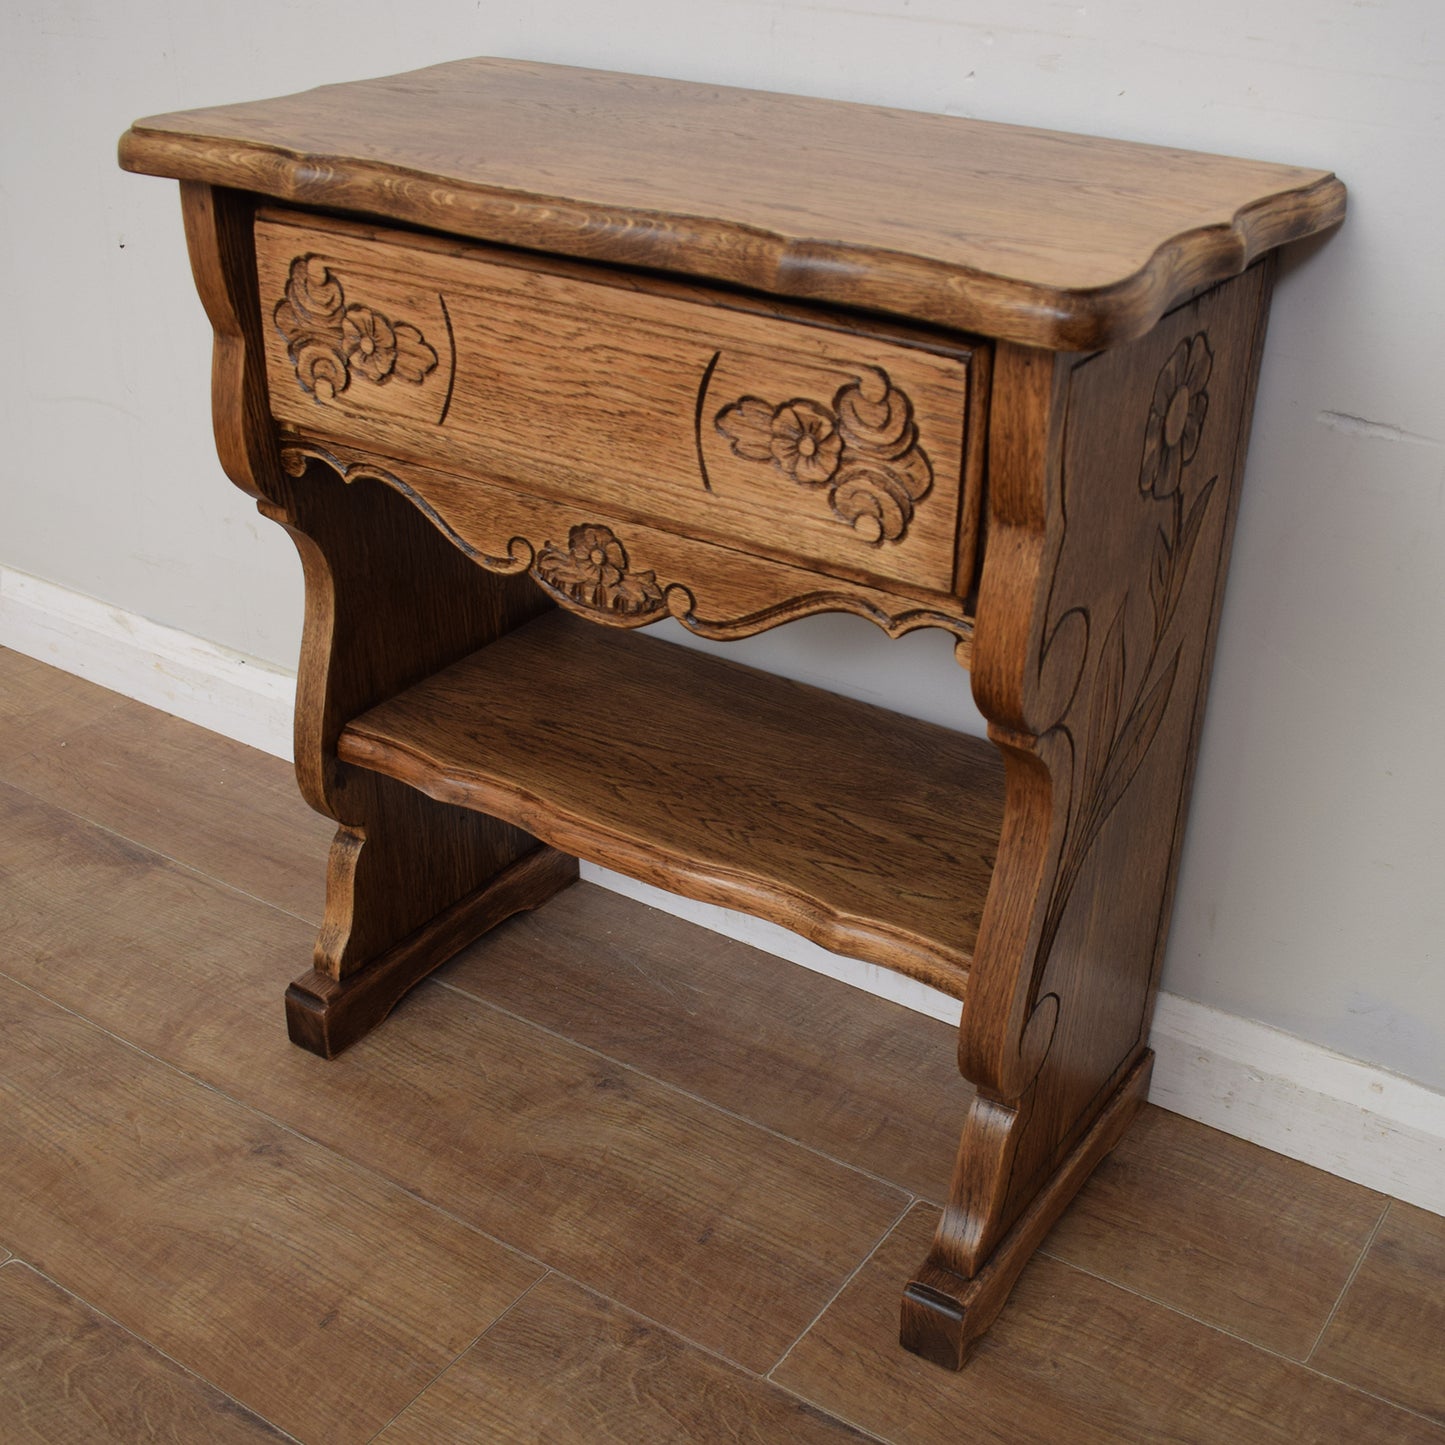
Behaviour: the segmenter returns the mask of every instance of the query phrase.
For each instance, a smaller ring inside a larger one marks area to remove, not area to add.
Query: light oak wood
[[[1139,337],[1188,292],[1236,274],[1269,249],[1340,221],[1344,188],[1327,172],[889,109],[509,60],[477,59],[272,100],[148,118],[123,138],[120,163],[128,169],[250,191],[288,201],[393,218],[454,234],[613,263],[666,268],[788,296],[869,307],[1032,345],[1085,349]]]
[[[195,1445],[199,1440],[221,1445],[254,1445],[287,1440],[282,1434],[164,1355],[23,1264],[13,1263],[0,1271],[0,1433],[8,1445],[133,1445],[140,1440],[162,1445]]]
[[[264,1140],[279,1135],[301,1158],[264,1176],[294,1188],[289,1202],[269,1203],[253,1249],[231,1250],[231,1233],[259,1215],[244,1199],[258,1155],[238,1154],[233,1168],[218,1163],[217,1187],[230,1202],[170,1263],[209,1279],[245,1267],[242,1304],[271,1287],[283,1267],[297,1272],[274,1306],[299,1312],[278,1322],[273,1346],[232,1366],[253,1382],[287,1368],[292,1338],[350,1292],[357,1331],[374,1312],[379,1333],[354,1350],[357,1371],[374,1350],[399,1354],[358,1397],[360,1408],[436,1355],[396,1343],[391,1316],[438,1309],[438,1329],[480,1332],[472,1307],[494,1298],[481,1279],[488,1257],[471,1225],[754,1371],[769,1369],[903,1210],[908,1195],[552,1034],[424,983],[384,1028],[331,1064],[290,1046],[268,1008],[278,967],[307,938],[306,926],[28,797],[0,786],[0,866],[7,871],[5,972],[236,1102]],[[166,1194],[164,1158],[106,1114],[96,1128],[115,1127],[129,1140],[120,1157],[136,1169],[135,1189],[117,1190],[101,1145],[94,1161],[97,1204],[71,1192],[85,1236],[86,1277],[57,1276],[111,1314],[115,1299],[90,1282],[131,1266],[131,1253],[115,1254],[111,1229],[144,1247],[143,1211]],[[8,1126],[28,1136],[47,1170],[24,1194],[38,1230],[51,1228],[50,1201],[64,1192],[64,1155],[45,1143],[69,1117],[12,1112]],[[209,1093],[172,1145],[202,1169],[230,1147],[223,1104]],[[141,1333],[166,1348],[157,1328],[199,1335],[193,1348],[218,1352],[221,1342],[183,1298]],[[314,1356],[314,1370],[336,1376],[307,1408],[322,1411],[356,1379],[329,1351],[348,1347],[346,1333]],[[31,1231],[14,1230],[0,1190],[0,1239],[43,1268]],[[433,1298],[437,1254],[458,1253],[444,1308]],[[436,1211],[442,1211],[461,1242],[429,1238],[422,1226]],[[105,1096],[128,1108],[124,1070],[119,1065]],[[94,1095],[89,1072],[73,1078],[75,1108]],[[291,1372],[288,1403],[318,1387]],[[106,898],[104,946],[97,946],[95,898]],[[36,1087],[70,1066],[59,1052]],[[368,1255],[364,1285],[346,1271]],[[170,1297],[175,1276],[164,1275],[155,1288]],[[232,1377],[202,1370],[225,1389]],[[115,1044],[120,1062],[140,1057]],[[188,1109],[178,1092],[166,1108]]]
[[[670,617],[695,634],[713,640],[734,640],[819,612],[842,611],[862,616],[893,638],[929,626],[952,634],[956,660],[968,665],[974,622],[964,599],[927,594],[907,595],[858,582],[624,520],[589,504],[536,497],[433,468],[387,459],[384,465],[358,448],[288,439],[282,463],[299,476],[313,463],[325,466],[347,483],[380,484],[410,501],[465,555],[484,569],[506,576],[527,575],[551,601],[592,621],[624,629],[642,626]]]
[[[546,1278],[392,1425],[379,1436],[377,1445],[489,1445],[494,1441],[583,1441],[617,1445],[714,1440],[769,1445],[782,1441],[811,1445],[868,1439],[759,1378],[744,1375],[636,1315],[553,1275]]]
[[[879,110],[511,62],[475,61],[268,102],[142,121],[121,143],[124,165],[180,177],[195,276],[216,331],[217,444],[229,474],[298,540],[308,578],[297,718],[297,768],[307,799],[338,822],[315,968],[291,995],[297,1041],[327,1051],[376,1021],[400,992],[503,912],[487,903],[542,840],[713,902],[740,906],[963,997],[958,1062],[972,1092],[939,1230],[905,1297],[903,1343],[956,1368],[998,1308],[1024,1259],[1137,1109],[1237,504],[1277,246],[1338,223],[1345,192],[1327,173]],[[662,616],[723,639],[821,610],[857,611],[894,635],[927,624],[953,633],[990,740],[965,739],[625,635]]]
[[[829,573],[867,576],[945,594],[954,589],[957,552],[973,556],[972,536],[960,537],[966,454],[982,444],[969,433],[971,348],[924,334],[913,347],[867,335],[856,319],[798,325],[746,309],[656,295],[603,270],[594,278],[510,263],[506,253],[268,211],[257,222],[258,273],[271,407],[278,421],[304,435],[360,443],[383,455],[439,466],[555,498],[586,510],[782,555]],[[978,467],[970,465],[975,491],[967,511],[976,523]]]
[[[1117,1445],[1121,1441],[1179,1440],[1196,1445],[1297,1445],[1301,1441],[1389,1441],[1393,1445],[1439,1445],[1440,1431],[1422,1418],[1236,1340],[1147,1299],[1040,1255],[1027,1267],[1007,1307],[965,1371],[953,1377],[897,1352],[892,1330],[897,1276],[928,1242],[933,1212],[920,1206],[905,1219],[776,1371],[775,1379],[819,1406],[884,1439],[955,1445],[961,1438],[1010,1445]]]
[[[6,1188],[0,1192],[0,1229],[25,1260],[288,1432],[316,1441],[363,1439],[381,1427],[541,1273],[537,1266],[363,1170],[216,1095],[10,981],[0,979],[0,1153],[6,1161]]]
[[[1310,1361],[1315,1368],[1368,1391],[1395,1400],[1445,1426],[1445,1219],[1393,1200],[1383,1222]]]
[[[1157,1108],[1148,1108],[1096,1172],[1042,1246],[1047,1253],[1287,1357],[1307,1360],[1387,1203],[1377,1193]]]
[[[1003,798],[999,761],[988,743],[659,641],[618,636],[555,611],[349,724],[338,745],[341,758],[409,783],[441,801],[480,808],[582,856],[709,901],[766,916],[835,949],[884,962],[960,997],[990,878]]]

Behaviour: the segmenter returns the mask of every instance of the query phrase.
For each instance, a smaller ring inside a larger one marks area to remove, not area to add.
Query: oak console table
[[[1277,247],[1340,221],[1345,191],[1328,173],[883,109],[526,63],[474,60],[290,97],[142,120],[120,144],[125,168],[179,179],[194,275],[215,331],[214,425],[225,470],[294,536],[305,565],[307,608],[296,717],[296,772],[309,803],[338,822],[314,967],[286,994],[291,1038],[330,1056],[377,1024],[408,988],[480,933],[569,883],[578,856],[784,924],[831,948],[899,970],[963,1000],[959,1065],[976,1089],[935,1245],[904,1292],[905,1345],[953,1368],[996,1314],[1030,1252],[1144,1100],[1152,1057],[1146,1045],[1204,703]],[[892,636],[926,626],[951,633],[990,735],[966,737],[634,633],[667,616],[706,638],[735,639],[812,612],[864,615]]]

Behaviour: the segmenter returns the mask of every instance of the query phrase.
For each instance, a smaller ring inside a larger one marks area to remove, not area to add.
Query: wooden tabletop
[[[1089,350],[1139,336],[1191,290],[1235,275],[1272,247],[1334,225],[1344,216],[1345,188],[1327,172],[906,111],[511,60],[469,59],[387,78],[326,87],[273,100],[172,114],[138,121],[120,141],[120,164],[133,171],[216,184],[547,252],[691,274],[780,295],[863,306],[1031,345]]]

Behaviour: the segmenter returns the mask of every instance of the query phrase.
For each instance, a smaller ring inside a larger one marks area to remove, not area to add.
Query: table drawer
[[[281,424],[300,433],[357,442],[383,455],[439,465],[538,495],[556,497],[687,535],[802,563],[815,570],[941,593],[967,586],[973,552],[979,485],[981,358],[972,348],[919,333],[797,310],[785,315],[746,297],[696,291],[624,273],[547,263],[468,244],[268,212],[257,224],[258,265],[272,411]]]

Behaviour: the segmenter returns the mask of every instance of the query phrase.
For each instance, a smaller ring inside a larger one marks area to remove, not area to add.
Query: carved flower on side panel
[[[534,569],[541,580],[580,606],[630,617],[644,616],[665,610],[665,597],[652,571],[632,573],[629,569],[629,560],[623,544],[610,529],[599,524],[583,524],[570,528],[566,548],[548,542],[538,556]]]
[[[1208,407],[1207,385],[1212,371],[1213,356],[1203,332],[1179,344],[1166,362],[1157,378],[1146,426],[1140,474],[1140,491],[1162,499],[1172,495],[1179,489],[1183,468],[1192,460],[1199,444]]]
[[[419,384],[436,366],[439,358],[416,326],[395,322],[366,305],[346,304],[342,284],[319,256],[296,257],[291,264],[285,295],[272,313],[304,390],[328,401],[348,388],[354,374],[381,385],[396,378]]]

